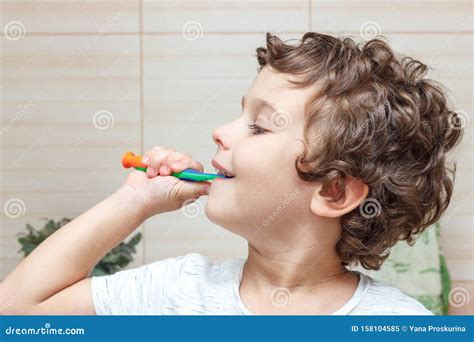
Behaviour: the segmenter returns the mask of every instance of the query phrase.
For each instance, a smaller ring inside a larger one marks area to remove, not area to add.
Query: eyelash
[[[266,130],[255,124],[248,124],[248,126],[252,131],[253,129],[253,135],[260,135],[265,133],[269,131],[267,130]]]

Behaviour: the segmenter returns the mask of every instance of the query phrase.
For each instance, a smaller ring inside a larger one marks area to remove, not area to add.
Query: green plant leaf
[[[103,257],[91,272],[91,276],[96,276],[112,274],[124,268],[133,261],[136,250],[135,246],[141,241],[142,234],[139,232],[130,239],[128,243],[122,242]],[[21,232],[17,234],[17,240],[21,246],[19,253],[22,253],[25,257],[31,253],[35,248],[60,228],[72,221],[70,218],[63,218],[58,221],[46,218],[41,219],[45,221],[42,229],[36,230],[31,224],[26,224],[26,229],[27,233]]]

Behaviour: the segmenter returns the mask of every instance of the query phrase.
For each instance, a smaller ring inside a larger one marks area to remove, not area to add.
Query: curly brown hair
[[[305,150],[294,162],[299,178],[311,182],[322,182],[322,192],[335,182],[339,190],[335,200],[344,193],[344,181],[348,175],[361,180],[370,187],[367,198],[359,207],[341,218],[342,233],[335,247],[343,265],[355,265],[358,261],[364,268],[377,270],[389,255],[390,249],[401,239],[413,245],[417,234],[436,222],[449,204],[453,189],[455,164],[450,165],[445,159],[446,155],[461,139],[462,132],[459,115],[448,107],[446,92],[440,84],[424,77],[428,69],[426,65],[410,57],[397,57],[385,40],[379,38],[357,44],[352,38],[340,38],[308,31],[297,44],[288,44],[269,32],[266,37],[266,48],[260,46],[256,51],[260,70],[268,64],[276,71],[294,76],[291,82],[298,87],[314,86],[315,91],[305,105],[306,120],[304,134]]]

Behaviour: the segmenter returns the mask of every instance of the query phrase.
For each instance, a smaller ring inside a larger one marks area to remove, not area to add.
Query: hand
[[[148,166],[147,172],[137,171],[130,173],[124,183],[123,188],[128,188],[126,190],[138,195],[139,199],[143,206],[145,219],[157,214],[176,210],[192,202],[201,196],[209,193],[210,182],[193,182],[181,180],[171,175],[174,171],[177,173],[189,168],[203,172],[203,165],[193,160],[189,154],[177,152],[174,149],[158,146],[153,148],[143,155],[142,162]]]

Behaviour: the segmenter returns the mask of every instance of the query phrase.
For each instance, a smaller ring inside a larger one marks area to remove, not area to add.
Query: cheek
[[[249,193],[249,188],[254,189],[257,185],[269,188],[272,184],[274,179],[286,177],[285,170],[281,170],[282,164],[282,158],[284,155],[283,149],[284,147],[281,141],[271,136],[266,137],[262,136],[249,139],[235,148],[233,158],[234,165],[239,183],[244,188],[236,189]]]
[[[206,214],[211,221],[239,234],[245,236],[252,236],[256,229],[267,228],[275,224],[287,225],[294,223],[294,217],[302,217],[304,208],[309,207],[309,200],[305,194],[304,188],[308,187],[298,177],[294,164],[297,157],[302,150],[302,143],[294,139],[285,139],[283,135],[278,136],[253,138],[239,144],[233,151],[232,163],[237,176],[233,181],[217,184],[211,189],[206,208]]]
[[[236,174],[239,179],[248,180],[251,178],[254,178],[264,172],[266,163],[268,165],[268,153],[265,145],[256,143],[252,144],[249,142],[245,142],[236,147],[234,152],[233,159]]]
[[[247,183],[258,183],[263,186],[272,187],[277,183],[279,190],[286,185],[293,185],[297,183],[298,176],[294,165],[296,159],[303,150],[303,146],[301,142],[295,139],[290,139],[282,135],[274,135],[274,136],[255,138],[241,144],[234,150],[233,161],[238,180]],[[269,188],[269,190],[275,191],[278,189]]]
[[[249,217],[253,217],[259,225],[276,209],[288,202],[286,197],[291,196],[292,204],[300,192],[302,184],[297,174],[294,163],[302,149],[301,142],[284,140],[277,137],[273,138],[263,139],[242,143],[234,152],[234,164],[237,175],[235,193],[241,204],[240,208]],[[287,206],[288,211],[294,211]]]

